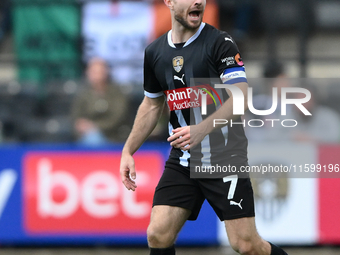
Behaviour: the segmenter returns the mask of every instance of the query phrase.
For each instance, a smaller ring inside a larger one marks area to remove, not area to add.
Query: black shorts
[[[200,211],[202,205],[205,199],[208,201],[221,221],[247,217],[251,217],[255,216],[254,207],[254,199],[252,186],[249,178],[237,178],[237,175],[233,175],[220,179],[191,179],[189,170],[180,165],[167,164],[160,180],[156,188],[153,201],[153,206],[158,205],[166,205],[179,207],[191,210],[191,214],[187,220],[196,220]]]

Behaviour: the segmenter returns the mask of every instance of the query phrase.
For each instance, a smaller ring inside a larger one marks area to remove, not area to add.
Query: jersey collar
[[[205,23],[202,22],[197,32],[191,37],[189,39],[184,45],[183,48],[187,46],[191,43],[198,37],[205,26]],[[173,44],[171,37],[172,35],[172,30],[171,29],[168,33],[168,43],[170,47],[175,48],[177,47]]]

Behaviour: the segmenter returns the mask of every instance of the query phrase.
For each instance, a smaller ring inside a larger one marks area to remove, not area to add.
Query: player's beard
[[[185,16],[177,13],[175,13],[175,20],[179,22],[183,27],[189,30],[193,30],[197,29],[200,25],[202,21],[201,19],[197,25],[190,25],[188,21],[183,17]]]

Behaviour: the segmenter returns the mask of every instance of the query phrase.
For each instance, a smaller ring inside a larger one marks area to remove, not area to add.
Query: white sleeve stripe
[[[144,90],[144,95],[150,98],[157,98],[162,96],[165,94],[162,92],[152,93],[145,91]]]

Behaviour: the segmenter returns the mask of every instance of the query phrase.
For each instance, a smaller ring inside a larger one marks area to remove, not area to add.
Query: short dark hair
[[[263,77],[268,78],[275,78],[279,76],[280,75],[284,74],[285,72],[283,64],[275,61],[276,62],[271,61],[273,62],[267,62],[264,66],[264,68]]]

